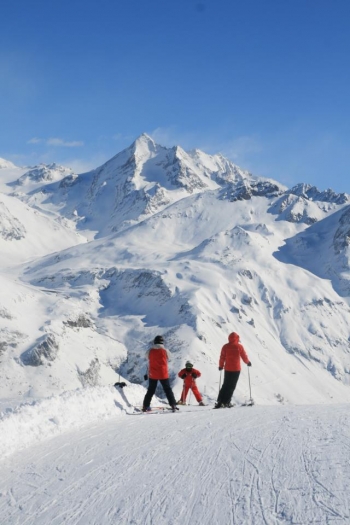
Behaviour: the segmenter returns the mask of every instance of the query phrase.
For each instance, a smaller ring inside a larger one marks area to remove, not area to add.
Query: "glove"
[[[185,373],[181,375],[181,378],[184,379],[187,377],[187,374]]]
[[[249,361],[247,364],[248,367],[251,367],[252,365],[253,364]]]
[[[123,388],[127,386],[125,382],[118,382],[114,384],[114,388],[115,387]]]
[[[146,374],[145,373],[144,378],[145,381],[148,380],[148,374]]]
[[[218,370],[221,371],[223,370],[223,367],[219,367]]]
[[[197,378],[197,374],[195,373],[190,374],[192,375],[192,378],[196,379]]]

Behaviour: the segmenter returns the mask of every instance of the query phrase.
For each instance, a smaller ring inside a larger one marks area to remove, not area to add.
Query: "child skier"
[[[188,360],[185,365],[185,368],[181,370],[178,374],[179,377],[184,380],[183,390],[182,391],[181,398],[177,404],[185,404],[188,391],[191,389],[196,399],[200,406],[205,406],[202,400],[202,397],[197,387],[196,382],[196,378],[200,377],[201,375],[200,371],[193,368],[193,364]]]

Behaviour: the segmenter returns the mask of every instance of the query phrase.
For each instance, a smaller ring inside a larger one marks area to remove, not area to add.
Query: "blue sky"
[[[43,162],[59,162],[81,171],[102,164],[145,131],[166,147],[179,144],[186,149],[197,147],[211,153],[220,152],[255,174],[273,178],[289,186],[301,182],[350,193],[350,115],[349,104],[350,82],[350,0],[14,0],[1,4],[0,57],[0,156],[19,165]]]

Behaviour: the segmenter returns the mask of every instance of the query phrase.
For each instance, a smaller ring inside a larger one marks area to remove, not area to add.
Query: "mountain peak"
[[[156,143],[154,141],[150,136],[145,133],[143,133],[137,138],[131,146],[134,152],[138,150],[145,151],[145,150],[152,151],[156,151],[157,147]]]
[[[312,186],[309,184],[299,183],[286,192],[292,194],[302,197],[307,200],[314,201],[328,202],[329,203],[344,204],[349,201],[349,195],[345,193],[336,194],[332,189],[328,189],[324,191],[320,191],[316,186]]]
[[[57,163],[45,164],[41,163],[39,165],[32,167],[15,182],[16,184],[21,185],[31,183],[39,184],[48,183],[61,180],[65,177],[74,175],[74,172],[69,168],[56,164]]]

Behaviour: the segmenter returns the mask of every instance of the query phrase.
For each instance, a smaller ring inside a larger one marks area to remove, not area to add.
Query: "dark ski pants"
[[[231,402],[231,399],[239,378],[240,371],[226,371],[225,369],[224,376],[224,381],[219,393],[217,401],[218,404],[227,404]]]
[[[156,390],[157,385],[158,381],[157,379],[151,379],[150,377],[148,389],[145,396],[143,404],[144,407],[149,407],[153,396]],[[160,379],[163,389],[168,401],[170,406],[176,406],[176,401],[168,379]]]

